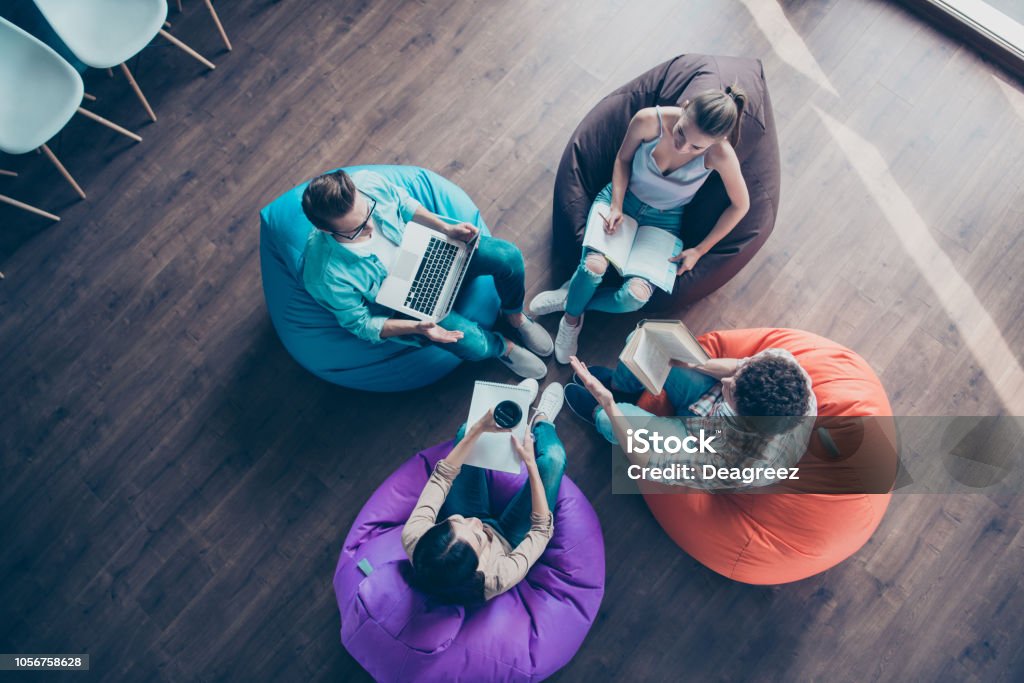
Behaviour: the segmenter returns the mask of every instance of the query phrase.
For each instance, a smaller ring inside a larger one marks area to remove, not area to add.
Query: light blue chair
[[[263,290],[272,322],[284,346],[300,365],[324,380],[346,387],[379,392],[391,392],[415,389],[431,384],[455,369],[462,362],[456,356],[435,346],[417,348],[391,341],[375,344],[361,340],[340,327],[333,315],[313,300],[302,284],[302,257],[307,238],[313,227],[302,212],[300,201],[308,181],[286,192],[261,210],[260,250]],[[364,169],[371,170],[400,185],[432,212],[476,225],[485,234],[490,234],[477,207],[463,190],[450,181],[429,170],[408,166],[355,166],[344,168],[349,174]],[[465,283],[454,308],[457,312],[489,328],[496,322],[500,304],[492,277],[486,276]]]
[[[108,69],[118,65],[152,121],[157,121],[156,115],[125,62],[141,51],[159,34],[212,71],[216,66],[186,44],[163,29],[168,10],[166,0],[33,0],[36,6],[60,39],[81,62],[90,67]]]
[[[87,195],[48,146],[46,142],[59,133],[73,116],[77,112],[138,142],[141,137],[81,107],[84,91],[82,79],[76,70],[47,45],[0,16],[0,151],[14,155],[19,155],[38,149],[48,158],[83,200]],[[56,216],[1,195],[1,201],[58,221]]]

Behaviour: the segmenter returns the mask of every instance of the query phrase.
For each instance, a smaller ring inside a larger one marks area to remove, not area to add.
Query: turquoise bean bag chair
[[[283,194],[261,210],[260,257],[264,295],[273,325],[286,349],[299,364],[320,378],[341,386],[369,391],[390,392],[415,389],[431,384],[455,369],[461,361],[454,355],[435,346],[416,348],[389,340],[376,344],[361,340],[340,327],[333,315],[317,303],[304,288],[302,281],[303,251],[309,234],[314,228],[302,212],[300,201],[308,181]],[[477,207],[462,189],[434,172],[419,167],[378,165],[344,167],[347,173],[370,170],[403,187],[427,209],[437,214],[476,225],[485,234],[490,234]],[[500,304],[492,278],[486,275],[464,283],[455,307],[456,311],[488,328],[496,322]]]

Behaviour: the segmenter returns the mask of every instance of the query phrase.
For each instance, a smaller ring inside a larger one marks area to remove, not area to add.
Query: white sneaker
[[[563,312],[565,308],[570,281],[567,281],[557,289],[545,291],[538,294],[530,301],[529,308],[532,314],[538,316],[556,312]]]
[[[550,334],[539,324],[524,314],[522,325],[516,329],[524,346],[532,352],[543,357],[550,356],[553,350],[553,343]]]
[[[528,404],[531,406],[536,399],[539,389],[539,384],[537,380],[532,378],[528,378],[519,382],[518,386],[528,390],[530,392]]]
[[[563,364],[568,364],[570,360],[570,356],[576,355],[578,348],[578,339],[582,328],[583,318],[581,317],[577,325],[573,326],[569,325],[564,315],[559,323],[557,334],[554,344],[554,354],[557,362]]]
[[[562,385],[554,381],[546,387],[537,406],[533,421],[535,422],[539,415],[544,415],[546,420],[552,424],[564,405],[564,389]]]
[[[505,365],[516,374],[524,378],[542,379],[547,374],[547,368],[543,361],[537,356],[522,346],[517,345],[513,345],[511,351],[505,356],[499,356],[498,361]]]

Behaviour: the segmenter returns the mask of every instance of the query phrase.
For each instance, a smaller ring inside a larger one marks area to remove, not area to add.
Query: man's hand
[[[605,225],[605,232],[610,235],[615,233],[621,226],[623,219],[622,211],[620,207],[610,206],[607,216],[601,215]]]
[[[678,263],[676,271],[678,276],[688,271],[692,270],[699,260],[702,255],[698,250],[694,248],[685,249],[677,255],[668,259],[671,262]]]
[[[570,365],[584,386],[588,391],[603,408],[615,402],[611,390],[603,385],[597,378],[592,375],[586,365],[575,356],[570,356]]]
[[[416,332],[437,343],[453,343],[458,341],[464,337],[462,331],[451,331],[439,326],[435,323],[427,321],[423,321],[416,325]]]
[[[510,435],[515,451],[527,467],[531,469],[536,467],[535,453],[534,448],[534,439],[532,433],[528,431],[523,442],[520,442],[514,435]]]
[[[448,226],[447,234],[451,237],[468,243],[474,239],[479,233],[479,228],[469,223],[464,222]]]

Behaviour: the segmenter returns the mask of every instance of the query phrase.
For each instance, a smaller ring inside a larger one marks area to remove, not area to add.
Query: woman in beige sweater
[[[551,383],[542,395],[530,432],[523,443],[512,437],[514,446],[528,473],[527,482],[500,513],[492,515],[485,470],[464,463],[475,441],[485,432],[503,431],[494,423],[493,413],[488,413],[467,429],[448,456],[438,462],[403,530],[402,543],[413,565],[413,583],[419,589],[445,602],[466,605],[480,603],[508,590],[521,581],[544,551],[553,533],[553,510],[567,461],[565,451],[552,423],[563,403],[562,386]]]

